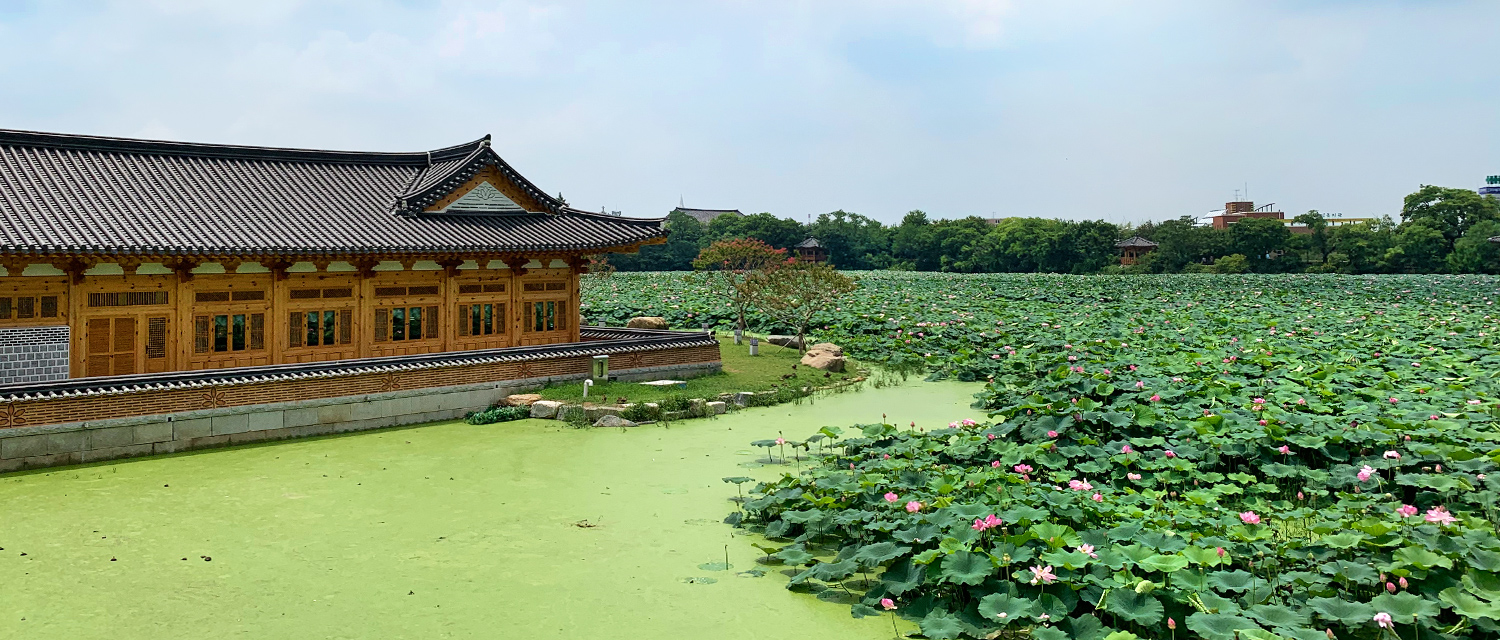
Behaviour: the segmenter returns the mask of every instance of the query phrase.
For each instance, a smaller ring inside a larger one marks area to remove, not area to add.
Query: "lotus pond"
[[[830,394],[796,405],[751,409],[713,419],[627,429],[573,429],[552,421],[524,420],[484,426],[450,423],[0,476],[0,637],[9,638],[648,638],[886,638],[889,621],[852,620],[846,608],[785,591],[786,577],[755,561],[759,553],[741,533],[721,522],[736,490],[720,478],[738,475],[774,480],[784,467],[755,464],[766,452],[744,442],[882,416],[930,423],[967,407],[978,385],[944,383]]]
[[[827,452],[815,468],[755,487],[739,518],[743,527],[768,537],[767,552],[793,569],[792,590],[855,590],[854,616],[910,619],[930,638],[1034,637],[1043,640],[1201,637],[1211,639],[1500,638],[1500,550],[1495,503],[1500,493],[1500,354],[1496,354],[1496,278],[1465,276],[1183,276],[1095,277],[862,273],[860,291],[821,319],[814,339],[835,341],[863,360],[930,370],[935,376],[987,381],[978,414],[954,413],[951,426],[935,430],[896,421],[798,435]],[[680,322],[718,322],[727,309],[679,274],[629,274],[614,283],[594,283],[589,314],[607,319],[625,304]]]

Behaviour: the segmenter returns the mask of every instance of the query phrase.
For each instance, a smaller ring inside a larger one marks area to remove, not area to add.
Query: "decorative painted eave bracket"
[[[470,144],[474,147],[458,162],[438,157],[433,158],[428,169],[417,177],[409,191],[399,196],[396,206],[397,213],[409,216],[440,214],[492,214],[527,213],[528,209],[486,182],[481,182],[437,212],[429,210],[437,203],[462,188],[480,173],[492,168],[500,177],[541,207],[540,213],[560,214],[568,207],[565,201],[547,194],[517,172],[492,149],[490,135]],[[469,144],[451,151],[462,151]]]

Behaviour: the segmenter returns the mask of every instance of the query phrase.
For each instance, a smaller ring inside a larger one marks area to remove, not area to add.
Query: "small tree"
[[[738,328],[742,330],[747,328],[745,313],[752,300],[752,293],[748,285],[749,280],[756,275],[775,269],[786,261],[786,250],[773,248],[761,240],[740,238],[716,241],[702,250],[692,264],[695,269],[703,272],[703,280],[715,294],[728,301],[736,314]]]
[[[778,321],[795,328],[800,351],[806,351],[805,334],[813,316],[831,306],[838,298],[855,290],[858,284],[852,279],[840,273],[831,265],[793,260],[773,270],[758,273],[751,277],[747,286],[758,308]]]

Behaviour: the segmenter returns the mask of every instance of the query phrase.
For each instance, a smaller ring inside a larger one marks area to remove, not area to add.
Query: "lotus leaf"
[[[980,600],[978,607],[979,614],[989,621],[1003,627],[1019,621],[1025,625],[1024,617],[1034,615],[1036,603],[1028,599],[1003,593],[994,593],[986,596]]]
[[[984,554],[959,551],[945,557],[941,562],[941,577],[942,581],[971,585],[978,584],[993,572],[994,568],[993,564],[988,556]]]
[[[1438,603],[1408,592],[1392,594],[1387,593],[1376,596],[1370,603],[1377,611],[1388,613],[1399,622],[1409,621],[1416,617],[1430,617],[1435,616],[1441,611]]]
[[[1156,597],[1149,593],[1138,593],[1133,590],[1122,590],[1111,591],[1106,601],[1106,610],[1117,615],[1126,620],[1145,626],[1151,626],[1163,620],[1164,607]]]
[[[1187,628],[1199,634],[1208,640],[1236,640],[1236,633],[1248,630],[1259,630],[1260,628],[1255,622],[1243,617],[1222,613],[1213,614],[1198,612],[1189,616],[1186,620]]]
[[[946,611],[935,609],[922,618],[919,624],[923,635],[933,640],[950,640],[959,638],[963,630],[958,619]]]

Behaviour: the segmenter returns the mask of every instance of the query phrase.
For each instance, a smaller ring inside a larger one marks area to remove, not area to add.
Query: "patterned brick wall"
[[[69,378],[69,328],[65,326],[0,329],[0,384],[8,384],[60,380]]]
[[[114,418],[164,414],[182,411],[353,396],[386,392],[567,375],[586,375],[591,369],[591,357],[571,357],[521,362],[452,366],[394,372],[229,385],[211,385],[199,388],[154,390],[105,395],[17,401],[0,405],[0,428],[83,422]],[[611,370],[616,371],[659,366],[719,362],[719,349],[713,345],[620,354],[611,357]]]

